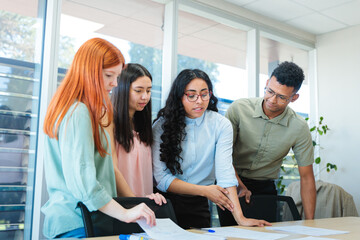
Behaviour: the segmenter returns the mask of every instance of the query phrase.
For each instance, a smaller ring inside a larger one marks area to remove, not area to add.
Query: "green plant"
[[[323,149],[320,145],[319,137],[327,134],[330,129],[327,125],[323,123],[324,118],[320,116],[318,123],[314,126],[310,128],[310,130],[312,137],[312,141],[314,149],[314,155],[315,159],[314,160],[315,164],[320,164],[322,160],[320,154],[320,149]],[[297,169],[297,163],[293,154],[289,153],[286,157],[283,158],[283,163],[281,167],[281,172],[282,170],[283,175],[287,175],[294,174],[294,169]],[[281,195],[283,193],[285,189],[285,185],[283,183],[284,177],[280,176],[277,181],[276,184],[278,190]],[[327,172],[331,172],[331,170],[336,171],[337,171],[337,165],[328,162],[323,169],[320,170],[321,173],[325,168]],[[304,118],[307,122],[310,118]],[[298,171],[297,174],[298,176]]]
[[[319,150],[322,149],[318,140],[320,136],[325,135],[326,135],[329,130],[330,130],[327,125],[323,123],[324,118],[322,117],[320,117],[319,121],[317,126],[312,126],[314,127],[310,128],[310,131],[313,135],[313,145],[315,149],[315,155],[316,157],[314,161],[316,164],[320,164],[321,163],[321,159],[320,155]],[[336,165],[331,163],[327,163],[325,169],[326,167],[326,171],[329,172],[333,169],[335,171],[337,171],[337,167]],[[308,118],[304,119],[307,121],[310,119]]]

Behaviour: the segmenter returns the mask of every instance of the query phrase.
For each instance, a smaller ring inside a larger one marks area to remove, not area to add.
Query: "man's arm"
[[[313,172],[313,168],[312,165],[307,165],[309,166],[298,167],[300,176],[300,182],[301,186],[300,189],[301,193],[301,197],[304,209],[305,217],[305,219],[314,219],[315,208],[316,204],[316,193],[315,180]]]
[[[242,197],[245,196],[245,199],[247,203],[250,203],[250,198],[252,194],[250,190],[248,190],[244,183],[241,180],[237,173],[235,172],[236,177],[238,181],[238,185],[239,184],[237,188],[238,196],[238,197]]]

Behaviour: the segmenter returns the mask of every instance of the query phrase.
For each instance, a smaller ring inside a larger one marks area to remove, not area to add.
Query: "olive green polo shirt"
[[[307,166],[313,163],[314,159],[312,140],[310,132],[306,121],[287,106],[284,112],[280,115],[270,120],[264,113],[262,107],[263,98],[252,98],[248,99],[240,99],[233,102],[227,110],[226,117],[232,122],[234,138],[233,149],[233,163],[236,170],[240,176],[256,180],[277,179],[278,177],[283,158],[287,155],[290,149],[292,149],[299,166]]]

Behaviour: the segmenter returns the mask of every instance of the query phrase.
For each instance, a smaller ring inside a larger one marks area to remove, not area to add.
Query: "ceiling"
[[[163,31],[164,5],[155,0],[62,0],[61,34],[77,39],[81,43],[94,34],[99,34],[136,43],[155,48],[162,49]],[[212,0],[216,1],[226,1],[252,12],[263,15],[273,19],[317,35],[349,27],[360,23],[360,0]],[[241,68],[246,68],[246,54],[247,38],[246,31],[233,28],[210,19],[195,15],[184,11],[180,11],[178,26],[178,53],[183,55]],[[261,36],[260,41],[260,72],[267,73],[268,62],[291,60],[296,62],[305,69],[307,68],[307,51]],[[1,8],[8,11],[35,17],[37,13],[38,0],[0,0]]]
[[[224,0],[226,1],[251,11],[268,17],[281,22],[295,27],[316,35],[322,34],[338,30],[360,24],[360,0]]]

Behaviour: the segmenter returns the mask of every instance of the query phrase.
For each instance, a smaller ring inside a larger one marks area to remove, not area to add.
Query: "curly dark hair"
[[[131,83],[135,81],[140,77],[147,76],[152,82],[152,76],[146,68],[139,64],[131,63],[126,65],[118,79],[118,86],[113,89],[111,99],[114,110],[114,136],[117,142],[122,145],[126,152],[130,152],[133,145],[133,130],[131,126],[129,112],[129,94]],[[152,143],[153,139],[151,121],[152,116],[151,103],[151,99],[142,111],[136,111],[133,118],[134,130],[139,133],[140,141],[149,147]]]
[[[186,125],[185,120],[185,110],[182,101],[186,87],[193,79],[199,78],[205,81],[208,87],[209,91],[213,92],[213,86],[210,79],[206,73],[198,69],[185,69],[179,73],[173,83],[168,96],[165,107],[160,110],[155,121],[160,118],[165,119],[162,126],[163,132],[161,136],[162,143],[160,145],[160,160],[166,163],[166,166],[174,176],[176,173],[183,174],[180,162],[182,159],[180,155],[182,151],[181,144],[186,135],[185,129]],[[218,111],[217,106],[218,99],[212,93],[207,110]]]
[[[303,71],[299,66],[292,62],[290,62],[286,61],[282,63],[278,65],[278,66],[273,72],[271,76],[272,77],[274,76],[280,84],[285,85],[289,87],[294,87],[294,92],[297,92],[300,88],[304,79],[304,75]]]

